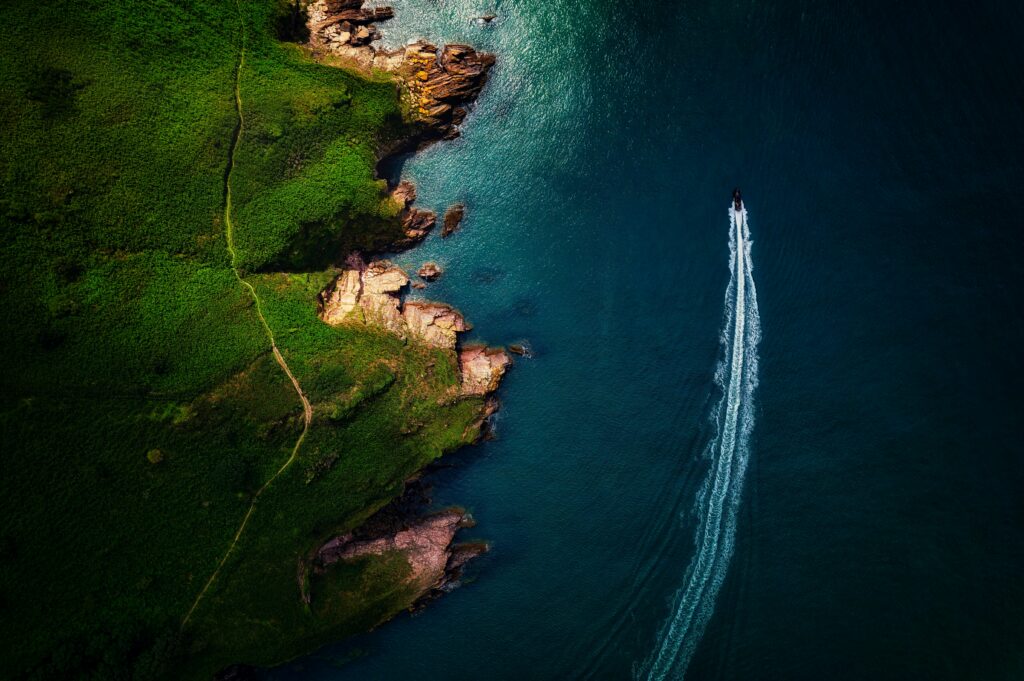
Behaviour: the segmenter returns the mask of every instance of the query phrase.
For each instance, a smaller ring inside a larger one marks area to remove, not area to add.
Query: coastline
[[[436,213],[416,207],[416,187],[407,180],[388,181],[388,197],[394,204],[405,236],[375,251],[348,253],[332,278],[316,295],[317,317],[329,326],[373,326],[404,341],[420,343],[452,355],[459,374],[459,385],[443,399],[481,398],[482,403],[473,422],[463,433],[463,441],[471,445],[489,437],[490,419],[501,406],[495,394],[513,358],[508,348],[461,343],[459,335],[473,328],[458,310],[443,302],[426,300],[404,301],[409,288],[423,289],[442,274],[433,262],[425,264],[416,280],[380,255],[414,250],[438,225]],[[447,44],[440,48],[422,38],[395,50],[378,49],[373,43],[381,38],[374,23],[392,20],[396,13],[387,5],[364,10],[364,0],[319,0],[307,6],[308,48],[313,59],[334,68],[352,69],[370,76],[384,74],[394,82],[412,126],[407,134],[380,152],[375,164],[377,175],[397,158],[460,135],[460,126],[485,85],[495,57],[465,44]],[[456,536],[460,529],[476,526],[472,515],[457,506],[428,511],[430,500],[419,480],[426,467],[405,482],[402,491],[393,500],[351,530],[330,537],[299,558],[296,579],[305,609],[314,608],[314,581],[342,565],[372,556],[399,555],[408,563],[409,573],[401,579],[411,595],[407,609],[412,611],[459,586],[464,564],[489,550],[487,542],[458,543]],[[445,211],[440,235],[446,239],[458,230],[466,207],[456,202]],[[218,679],[246,679],[254,668],[238,662],[218,672]],[[393,612],[371,625],[373,629],[399,613]]]
[[[496,395],[504,375],[513,363],[510,349],[462,342],[459,335],[474,328],[458,310],[441,301],[405,299],[410,289],[422,290],[443,273],[430,262],[421,268],[416,280],[383,256],[413,251],[439,224],[437,213],[416,206],[416,187],[410,181],[380,176],[397,159],[461,134],[460,126],[485,85],[496,57],[459,42],[438,47],[422,38],[394,50],[378,49],[375,22],[392,20],[396,13],[389,7],[362,8],[365,0],[318,0],[306,6],[308,39],[303,46],[316,63],[393,82],[404,112],[404,134],[378,151],[374,165],[377,179],[387,183],[386,198],[393,205],[403,236],[369,249],[338,253],[339,264],[328,268],[329,277],[315,295],[316,319],[330,327],[380,332],[396,338],[402,344],[441,353],[455,368],[456,383],[437,399],[447,405],[467,401],[478,404],[455,445],[436,455],[490,438],[490,419],[501,406]],[[377,577],[377,588],[403,593],[400,607],[375,614],[360,627],[334,635],[297,639],[285,647],[290,652],[255,665],[240,660],[220,669],[217,679],[253,679],[257,669],[280,665],[351,635],[373,630],[402,612],[419,610],[434,599],[458,587],[465,564],[490,549],[485,541],[458,542],[457,533],[476,524],[467,510],[454,506],[430,510],[431,500],[420,478],[433,464],[432,459],[414,470],[385,505],[376,508],[361,522],[343,532],[330,532],[297,559],[295,578],[300,601],[307,613],[331,606],[329,585],[337,572],[382,563],[391,566]],[[327,419],[342,423],[378,390],[367,393],[361,389],[333,400]],[[458,230],[466,207],[456,202],[444,212],[440,235],[446,239]],[[412,436],[429,424],[415,422],[402,428],[403,436]],[[329,471],[338,458],[328,457],[324,470]],[[395,361],[383,355],[377,359],[385,365]],[[435,372],[434,360],[425,369]]]
[[[404,301],[409,288],[423,289],[443,273],[433,262],[420,267],[418,282],[379,254],[413,251],[438,225],[436,213],[416,207],[416,187],[409,181],[388,182],[388,195],[396,205],[405,236],[376,252],[348,254],[330,282],[317,294],[317,317],[329,325],[364,325],[378,328],[405,341],[418,342],[454,355],[460,376],[458,389],[447,398],[482,397],[478,416],[464,434],[469,445],[490,437],[489,421],[500,405],[495,394],[513,358],[507,348],[462,343],[458,335],[473,328],[459,311],[442,302],[424,300]],[[355,69],[370,76],[384,71],[395,83],[415,129],[381,154],[376,161],[377,175],[397,158],[460,135],[460,126],[484,87],[495,57],[464,44],[449,44],[439,48],[423,38],[396,50],[377,49],[375,22],[392,20],[396,13],[388,6],[363,9],[363,0],[320,0],[307,6],[308,47],[315,60],[333,67]],[[431,500],[420,478],[430,465],[405,482],[402,493],[351,531],[333,536],[299,560],[297,579],[302,599],[308,609],[314,603],[310,579],[341,563],[357,561],[365,556],[392,553],[403,556],[411,568],[407,580],[415,589],[408,610],[419,610],[430,601],[458,587],[465,563],[490,550],[486,541],[457,542],[458,530],[476,526],[473,517],[459,506],[428,510]],[[466,207],[458,202],[445,211],[441,236],[448,239],[459,227]],[[247,679],[252,669],[236,663],[219,672],[218,679]],[[397,612],[376,623],[381,625]]]

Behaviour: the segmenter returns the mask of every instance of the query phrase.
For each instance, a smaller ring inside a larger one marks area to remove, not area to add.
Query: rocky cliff
[[[362,0],[317,0],[307,6],[310,49],[319,59],[365,70],[385,70],[397,79],[414,131],[404,143],[381,153],[394,154],[460,135],[459,128],[484,85],[496,58],[460,43],[439,47],[422,39],[395,50],[382,49],[375,44],[381,37],[376,25],[395,16],[391,7],[364,8]],[[330,325],[372,325],[412,343],[421,343],[447,353],[461,380],[451,400],[482,400],[475,430],[482,433],[499,404],[493,396],[512,360],[506,349],[479,345],[460,347],[459,335],[471,328],[461,313],[443,302],[402,300],[411,279],[406,272],[386,260],[367,261],[353,253],[338,274],[318,295],[318,316]],[[393,552],[399,553],[410,563],[410,581],[424,598],[453,586],[463,564],[486,549],[482,544],[454,545],[455,532],[471,523],[464,511],[453,508],[423,516],[422,505],[411,506],[400,499],[354,531],[327,541],[307,563],[315,574],[340,561]],[[405,180],[390,188],[390,198],[395,202],[405,236],[391,246],[395,251],[410,248],[426,237],[437,224],[436,213],[415,207],[416,187]],[[456,231],[465,209],[459,203],[445,213],[444,237]],[[434,263],[428,263],[418,274],[426,282],[437,278],[443,271]]]
[[[466,44],[449,44],[440,49],[426,40],[420,40],[395,50],[382,49],[372,44],[381,38],[375,24],[392,18],[395,14],[390,7],[364,8],[362,0],[318,0],[308,6],[308,24],[310,45],[314,51],[340,57],[363,69],[378,69],[394,73],[403,85],[409,98],[410,111],[424,126],[420,143],[434,139],[456,137],[469,107],[479,94],[495,61],[494,55],[480,52]]]
[[[486,396],[497,390],[501,379],[512,361],[506,349],[474,345],[458,348],[458,334],[472,329],[461,313],[445,303],[425,301],[402,302],[400,294],[410,280],[402,269],[383,259],[366,264],[360,260],[350,257],[348,269],[343,269],[319,295],[318,312],[321,319],[329,324],[367,324],[376,326],[402,337],[455,353],[461,375],[461,395]]]
[[[321,572],[332,564],[369,555],[378,555],[393,551],[403,554],[410,567],[410,580],[425,597],[433,591],[443,589],[457,579],[461,568],[469,558],[486,550],[486,544],[454,545],[454,536],[459,529],[474,525],[468,515],[462,509],[452,508],[425,515],[402,520],[397,527],[386,527],[378,534],[360,538],[350,533],[333,538],[320,548],[314,560],[313,571]]]

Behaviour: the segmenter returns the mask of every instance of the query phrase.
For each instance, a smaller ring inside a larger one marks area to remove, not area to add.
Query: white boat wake
[[[712,614],[718,592],[727,572],[734,546],[736,522],[749,454],[748,441],[754,422],[753,396],[756,388],[758,371],[757,348],[760,336],[758,307],[750,257],[751,242],[745,207],[736,212],[730,203],[730,279],[725,298],[725,316],[722,334],[723,358],[717,368],[715,379],[723,394],[712,415],[716,435],[706,447],[705,456],[710,459],[709,473],[695,501],[699,522],[695,540],[696,553],[687,570],[685,582],[676,595],[673,609],[660,634],[656,649],[634,675],[652,681],[682,678]]]

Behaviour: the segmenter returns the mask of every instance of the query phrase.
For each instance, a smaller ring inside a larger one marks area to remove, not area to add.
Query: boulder
[[[366,26],[359,26],[351,36],[349,42],[353,46],[359,46],[366,45],[370,42],[372,35],[371,30]]]
[[[409,282],[408,275],[401,269],[393,265],[388,261],[382,260],[371,263],[363,272],[363,295],[385,294],[396,293]]]
[[[405,237],[394,244],[398,248],[407,248],[424,239],[436,224],[436,214],[432,211],[415,208],[409,208],[404,211],[402,218],[402,225]]]
[[[390,197],[399,207],[401,223],[405,236],[394,244],[394,248],[408,248],[424,238],[436,224],[436,214],[431,211],[410,207],[416,198],[416,189],[414,184],[408,181],[403,181],[390,191]]]
[[[437,263],[430,261],[421,266],[417,273],[419,277],[426,281],[433,281],[440,277],[443,274],[443,270]]]

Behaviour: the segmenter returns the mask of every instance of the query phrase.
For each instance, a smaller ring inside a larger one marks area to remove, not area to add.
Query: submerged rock
[[[492,284],[506,274],[503,270],[492,267],[479,267],[474,270],[471,275],[472,281],[482,284]]]
[[[457,230],[465,214],[465,205],[461,203],[457,203],[448,208],[444,216],[443,225],[441,233],[441,237],[447,237]]]
[[[525,297],[516,300],[512,306],[512,313],[518,316],[527,317],[533,317],[537,312],[537,302],[532,298]]]
[[[508,345],[508,351],[514,354],[528,358],[533,356],[531,349],[527,343],[523,342],[524,343],[513,343]]]

